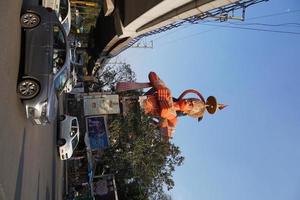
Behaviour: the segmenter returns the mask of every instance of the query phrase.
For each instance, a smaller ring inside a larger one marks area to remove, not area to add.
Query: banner
[[[106,122],[106,118],[103,116],[93,116],[89,117],[86,117],[86,129],[90,145],[91,150],[100,150],[109,147],[109,142],[107,126]]]

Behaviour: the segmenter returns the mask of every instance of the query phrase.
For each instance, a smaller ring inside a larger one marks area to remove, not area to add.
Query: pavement
[[[68,181],[67,166],[68,168],[67,162],[69,161],[61,161],[61,163],[64,163],[59,167],[61,167],[61,171],[60,169],[61,174],[58,175],[61,177],[63,177],[62,181],[56,184],[58,189],[57,192],[58,193],[60,193],[62,197],[63,197],[68,194]],[[60,95],[58,99],[59,105],[58,115],[62,115],[66,113],[65,95],[64,93]]]
[[[19,0],[13,1],[0,1],[0,41],[1,45],[0,56],[0,89],[1,93],[0,104],[0,163],[0,200],[9,200],[13,199],[18,200],[37,199],[48,200],[52,199],[59,200],[63,199],[64,187],[63,183],[64,167],[64,163],[59,158],[56,146],[56,123],[49,124],[45,126],[34,126],[31,121],[26,119],[25,108],[16,93],[16,84],[18,78],[21,42],[21,28],[19,23],[19,19],[22,3],[23,2]]]

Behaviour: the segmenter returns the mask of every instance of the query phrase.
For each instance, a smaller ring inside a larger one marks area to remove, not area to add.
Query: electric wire
[[[264,29],[258,28],[243,27],[237,26],[224,25],[214,24],[208,24],[205,23],[201,25],[211,26],[218,27],[230,28],[239,29],[252,30],[256,31],[269,32],[278,33],[287,34],[291,34],[300,35],[300,32],[287,31],[275,30]]]
[[[214,28],[200,32],[193,34],[180,38],[175,39],[167,42],[161,45],[162,46],[175,42],[177,42],[188,39],[195,36],[207,33],[208,32],[221,28],[230,28],[237,29],[248,30],[264,32],[270,32],[274,33],[287,34],[300,35],[300,32],[285,31],[275,30],[262,29],[256,28],[243,27],[233,26],[220,25],[214,24],[206,24],[204,23],[200,25],[204,25],[216,27]]]
[[[258,19],[270,17],[284,15],[291,14],[295,13],[300,12],[300,9],[296,9],[298,10],[288,10],[283,12],[279,12],[271,14],[259,16],[246,19],[249,20]]]
[[[300,28],[300,23],[289,22],[289,23],[272,24],[262,23],[239,23],[229,22],[225,22],[228,24],[235,25],[250,26],[259,26],[274,27],[287,26],[291,27],[295,27]]]
[[[221,28],[229,28],[247,30],[257,31],[264,32],[270,32],[274,33],[287,34],[300,35],[300,32],[288,31],[274,30],[257,28],[243,27],[226,25],[212,24],[206,24],[209,22],[214,22],[217,20],[207,20],[203,21],[200,21],[196,23],[200,25],[214,26],[216,28],[214,28],[200,32],[186,36],[184,37],[169,41],[162,45],[168,44],[179,41],[184,40],[197,35],[204,34],[211,31]],[[300,8],[299,10],[291,10],[283,12],[279,12],[271,14],[265,15],[249,18],[246,21],[251,20],[264,18],[278,16],[282,15],[293,14],[299,12],[300,12]],[[275,27],[295,25],[293,26],[300,26],[300,23],[291,22],[287,22],[287,23],[276,24],[256,23],[247,23],[244,25],[255,25]],[[228,24],[237,25],[242,25],[245,23],[239,23],[227,22]],[[154,39],[157,40],[162,38],[168,36],[168,34],[167,34],[160,37]],[[189,27],[190,26],[186,26],[185,28]],[[176,32],[175,30],[172,34]],[[192,25],[194,24],[190,24],[188,25]]]
[[[190,27],[191,24],[185,24],[187,25],[182,25],[184,26],[179,27],[173,31],[165,32],[167,33],[153,39],[153,41],[158,40],[167,36],[169,36],[175,33],[183,30],[189,27]]]

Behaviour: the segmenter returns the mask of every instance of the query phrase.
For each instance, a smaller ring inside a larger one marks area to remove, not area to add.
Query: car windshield
[[[68,69],[66,66],[61,73],[55,78],[54,82],[55,88],[59,94],[62,92],[65,86],[68,79]]]
[[[60,0],[60,2],[59,13],[62,19],[62,21],[64,21],[68,14],[69,4],[69,0]]]
[[[72,137],[77,133],[78,129],[76,127],[72,127],[71,129],[70,136]]]
[[[72,149],[74,150],[76,147],[79,141],[78,139],[78,135],[77,137],[76,135],[72,141]]]

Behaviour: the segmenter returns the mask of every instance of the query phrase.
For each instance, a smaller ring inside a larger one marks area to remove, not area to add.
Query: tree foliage
[[[137,109],[134,109],[127,114],[125,118],[120,116],[110,120],[109,126],[111,143],[113,145],[104,154],[103,161],[110,166],[112,171],[115,175],[118,189],[118,194],[120,199],[140,200],[157,199],[165,199],[169,198],[164,192],[164,188],[173,189],[174,183],[172,176],[176,166],[179,166],[183,163],[184,157],[180,155],[179,147],[175,146],[174,143],[162,141],[159,130],[150,117],[146,116]]]
[[[135,72],[130,68],[132,67],[128,64],[124,63],[120,65],[114,64],[116,65],[106,65],[103,69],[99,70],[96,76],[97,81],[94,85],[94,90],[99,91],[114,91],[115,86],[117,82],[126,81],[135,81],[136,79]]]
[[[110,166],[110,171],[115,174],[119,199],[126,200],[171,200],[171,197],[164,192],[165,188],[169,190],[174,187],[174,182],[172,176],[176,166],[180,166],[183,162],[184,158],[181,154],[179,147],[170,142],[163,141],[157,125],[152,118],[143,114],[137,106],[133,106],[125,116],[109,116],[108,127],[110,134],[111,147],[105,151],[102,158],[103,164]],[[97,73],[97,82],[94,87],[94,91],[113,91],[117,82],[124,81],[136,81],[135,74],[128,63],[120,65],[108,65]],[[129,91],[119,95],[132,96],[140,95],[141,91]]]

